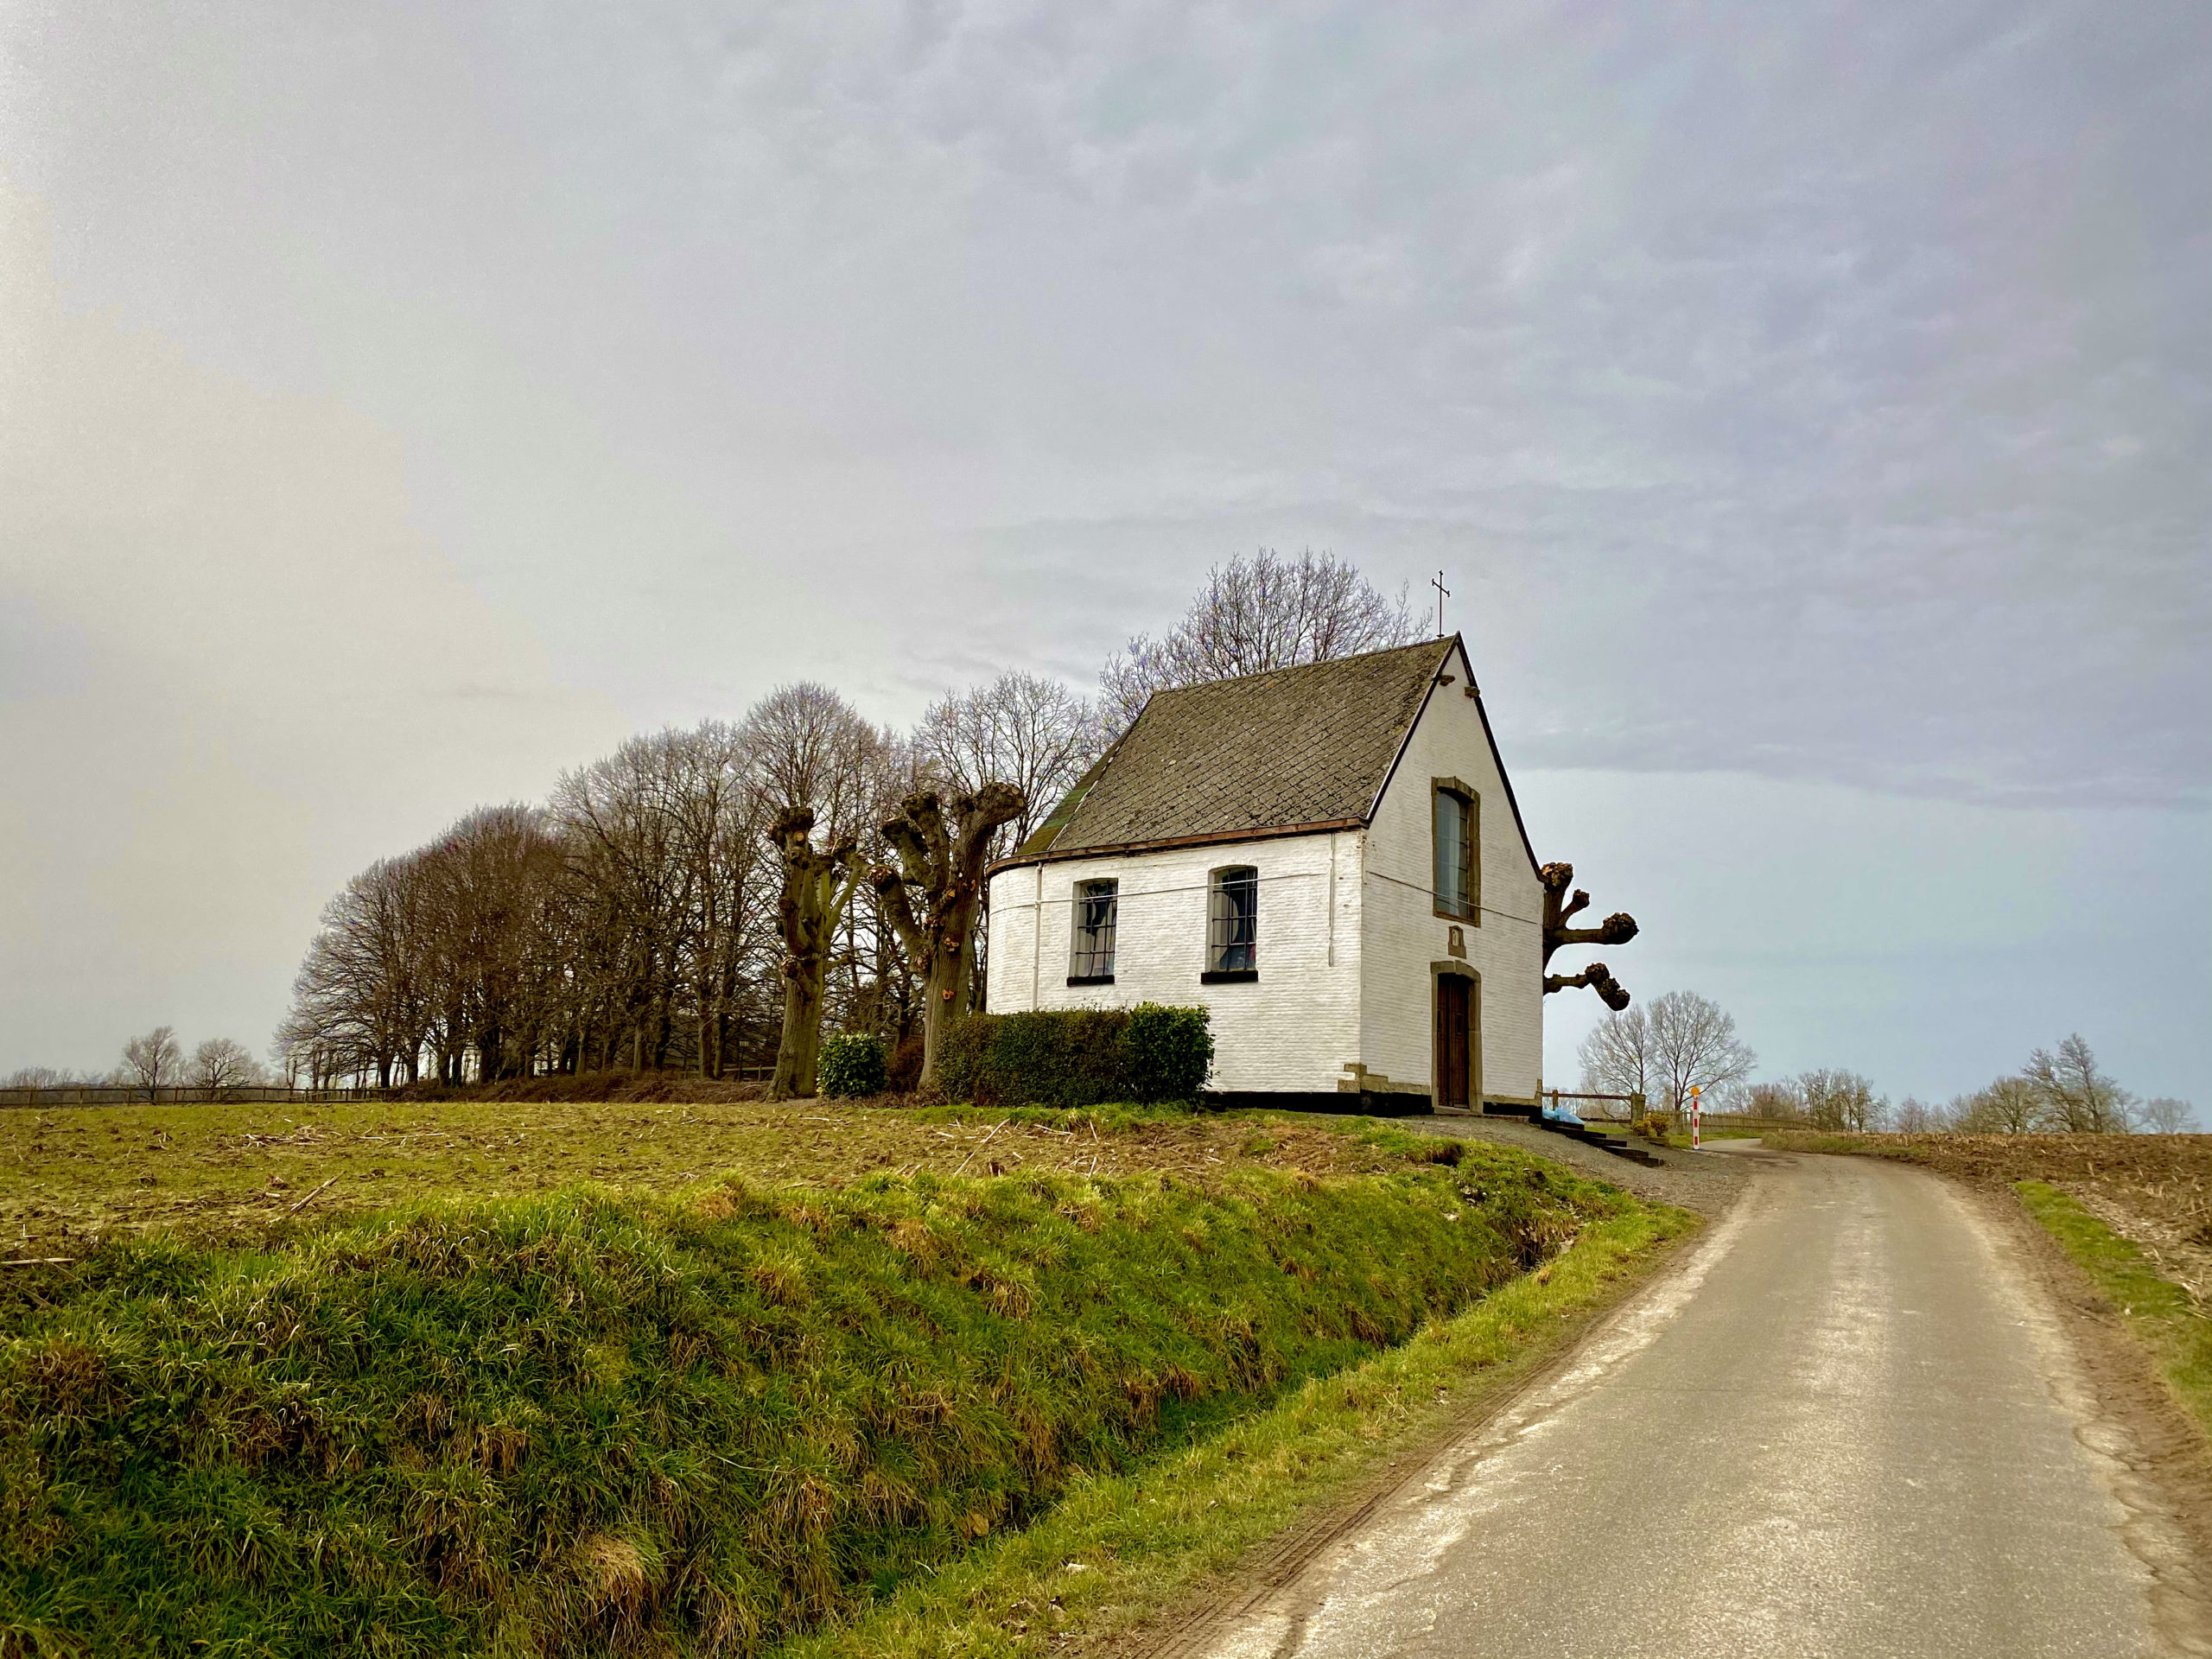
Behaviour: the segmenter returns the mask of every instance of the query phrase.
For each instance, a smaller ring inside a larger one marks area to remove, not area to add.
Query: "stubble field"
[[[1077,1114],[869,1108],[811,1100],[788,1103],[371,1103],[306,1108],[264,1104],[99,1108],[0,1113],[0,1254],[13,1258],[80,1255],[101,1236],[160,1229],[207,1242],[249,1242],[353,1213],[442,1196],[530,1196],[586,1182],[647,1193],[670,1193],[731,1175],[765,1184],[840,1186],[876,1173],[1175,1173],[1202,1184],[1241,1164],[1329,1175],[1375,1173],[1403,1161],[1327,1124],[1238,1117],[1140,1116],[1108,1108]]]

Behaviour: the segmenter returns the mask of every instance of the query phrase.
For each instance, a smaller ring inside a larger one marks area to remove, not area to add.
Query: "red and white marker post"
[[[1690,1090],[1689,1115],[1693,1149],[1700,1149],[1701,1146],[1701,1088],[1694,1084]]]

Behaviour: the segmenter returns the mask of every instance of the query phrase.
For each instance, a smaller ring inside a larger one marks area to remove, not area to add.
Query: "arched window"
[[[1118,882],[1108,878],[1076,883],[1069,984],[1111,983],[1114,976]]]
[[[1433,791],[1434,907],[1438,915],[1474,919],[1478,915],[1475,806],[1471,796],[1455,785],[1439,782]]]
[[[1210,982],[1256,978],[1257,875],[1253,867],[1231,867],[1213,871],[1210,883],[1207,967],[1202,979]]]

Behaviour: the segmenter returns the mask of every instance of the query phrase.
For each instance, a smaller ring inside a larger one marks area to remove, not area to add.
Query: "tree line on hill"
[[[906,1083],[931,1064],[942,1024],[976,1006],[983,985],[982,870],[1022,842],[1156,690],[1389,647],[1421,637],[1402,592],[1389,598],[1333,556],[1262,553],[1216,567],[1180,623],[1158,641],[1140,634],[1104,667],[1098,699],[1019,671],[934,702],[911,732],[871,723],[831,688],[809,683],[777,688],[739,720],[644,734],[561,778],[546,802],[479,807],[423,846],[371,864],[332,899],[307,954],[273,1052],[285,1076],[311,1084],[489,1081],[551,1072],[679,1069],[713,1079],[777,1058],[772,1093],[812,1093],[815,1050],[823,1023],[904,1044]]]
[[[1866,1076],[1844,1068],[1817,1068],[1777,1080],[1751,1082],[1758,1055],[1737,1033],[1734,1019],[1708,998],[1678,989],[1604,1018],[1579,1048],[1583,1089],[1592,1093],[1641,1094],[1659,1108],[1679,1112],[1696,1085],[1707,1109],[1737,1112],[1828,1131],[1974,1134],[2190,1132],[2196,1128],[2191,1103],[2171,1097],[2139,1099],[2101,1070],[2091,1047],[2079,1034],[2071,1034],[2052,1049],[2036,1049],[2020,1070],[1939,1105],[1907,1097],[1893,1105]]]
[[[214,1102],[239,1089],[268,1084],[270,1074],[252,1052],[235,1039],[207,1039],[188,1052],[172,1027],[164,1025],[124,1043],[118,1065],[105,1072],[85,1073],[41,1066],[22,1067],[0,1078],[0,1090],[126,1090],[149,1101],[181,1092]]]

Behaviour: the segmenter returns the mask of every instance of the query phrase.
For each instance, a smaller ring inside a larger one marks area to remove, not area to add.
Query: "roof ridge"
[[[1155,700],[1225,685],[1247,683],[1272,677],[1340,668],[1380,657],[1449,645],[1460,638],[1457,632],[1404,645],[1255,671],[1248,674],[1221,677],[1158,690],[1147,697],[1147,706]]]

